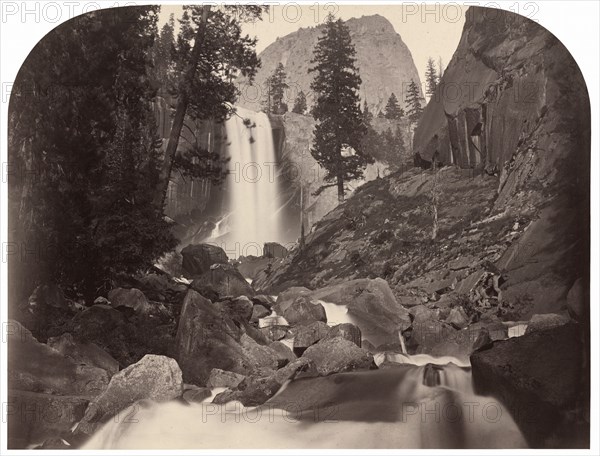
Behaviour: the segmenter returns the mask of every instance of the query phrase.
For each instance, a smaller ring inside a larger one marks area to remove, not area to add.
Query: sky
[[[255,23],[244,24],[243,31],[249,35],[258,38],[257,49],[259,53],[276,40],[303,27],[313,27],[322,23],[329,12],[345,20],[376,14],[380,14],[389,20],[411,52],[422,82],[425,80],[425,69],[428,58],[432,57],[437,64],[439,57],[443,62],[444,66],[448,64],[459,42],[465,18],[466,8],[455,4],[441,4],[372,5],[339,5],[332,3],[305,5],[283,3],[272,6],[269,12],[263,16],[263,20]],[[161,8],[160,23],[166,22],[170,14],[174,13],[176,18],[181,15],[181,6],[165,5]]]

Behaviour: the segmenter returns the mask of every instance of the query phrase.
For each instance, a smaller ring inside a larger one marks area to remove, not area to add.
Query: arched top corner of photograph
[[[10,450],[382,449],[583,450],[598,442],[590,434],[592,339],[590,311],[592,110],[593,78],[569,34],[546,24],[543,2],[483,7],[450,2],[225,4],[135,5],[74,11],[40,39],[14,73],[7,116],[7,240],[3,254],[8,270],[7,339],[7,445]],[[32,12],[17,2],[5,2],[2,25]],[[599,7],[580,2],[562,17],[566,25]]]

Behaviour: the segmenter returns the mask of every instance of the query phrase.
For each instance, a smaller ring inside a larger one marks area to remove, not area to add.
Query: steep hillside
[[[507,12],[488,19],[486,9],[471,8],[464,28],[462,38],[434,100],[428,105],[415,135],[414,147],[426,164],[435,154],[444,166],[435,178],[432,169],[399,172],[367,184],[313,227],[304,252],[296,252],[271,273],[255,283],[267,290],[281,290],[292,284],[316,287],[358,277],[384,277],[402,302],[463,302],[467,305],[490,305],[477,297],[477,289],[493,276],[499,281],[500,295],[493,298],[494,311],[504,319],[527,318],[533,314],[564,310],[568,291],[579,276],[588,282],[589,242],[589,103],[583,78],[568,51],[549,31],[522,17]],[[440,231],[436,242],[429,239],[432,227],[431,197],[435,180],[437,187]],[[447,90],[461,88],[460,96]]]
[[[360,92],[361,100],[367,100],[373,111],[377,112],[384,107],[391,93],[395,93],[402,104],[404,100],[404,88],[412,79],[420,85],[418,73],[409,50],[389,21],[380,15],[349,19],[347,23],[357,52],[357,63],[363,83]],[[312,104],[310,85],[314,76],[308,73],[313,50],[323,30],[323,26],[302,29],[278,39],[261,53],[262,68],[257,73],[253,87],[249,87],[245,81],[240,81],[241,96],[240,105],[255,110],[260,110],[262,95],[265,89],[265,81],[280,62],[284,65],[288,78],[287,82],[290,87],[287,100],[290,110],[297,95],[301,89],[307,96],[309,105]]]

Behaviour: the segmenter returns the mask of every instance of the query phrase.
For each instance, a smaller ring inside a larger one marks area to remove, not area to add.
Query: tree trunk
[[[433,222],[431,238],[434,242],[436,240],[438,232],[438,207],[437,209],[438,201],[438,181],[438,170],[436,156],[433,157],[432,166],[434,175],[433,176],[433,182],[431,194],[432,200],[432,210]]]
[[[337,180],[338,198],[338,202],[343,204],[344,200],[344,184],[343,177],[339,175],[338,174]]]
[[[299,248],[300,252],[303,252],[305,245],[304,219],[304,187],[302,182],[301,181],[300,194],[300,243]]]
[[[183,80],[179,86],[179,95],[177,103],[176,111],[170,133],[163,163],[161,169],[158,187],[154,202],[157,208],[162,211],[164,206],[169,182],[174,160],[185,118],[189,102],[187,94],[187,88],[194,78],[196,74],[201,48],[201,39],[211,6],[203,6],[201,20],[197,30],[189,64]]]

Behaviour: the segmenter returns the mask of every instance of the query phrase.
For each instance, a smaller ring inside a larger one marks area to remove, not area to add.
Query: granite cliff
[[[391,93],[394,92],[403,106],[405,89],[412,79],[420,85],[420,80],[410,51],[389,21],[379,14],[350,19],[346,22],[350,30],[352,40],[357,52],[357,64],[363,82],[360,91],[361,100],[367,100],[372,110],[377,112],[383,109]],[[255,78],[253,85],[249,86],[246,80],[240,80],[241,97],[239,105],[255,110],[261,110],[262,96],[265,92],[265,82],[279,63],[283,64],[288,77],[287,81],[289,86],[287,101],[290,111],[297,93],[301,90],[307,95],[309,107],[312,103],[310,85],[314,76],[308,73],[313,50],[323,30],[323,26],[302,28],[295,32],[280,38],[266,48],[260,55],[262,66]]]

